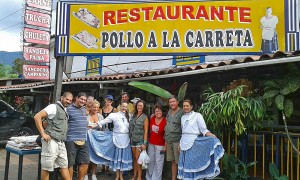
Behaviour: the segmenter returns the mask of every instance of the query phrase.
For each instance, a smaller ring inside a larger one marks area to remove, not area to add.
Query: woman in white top
[[[111,161],[109,165],[109,167],[115,171],[116,171],[116,178],[114,179],[119,180],[117,179],[123,180],[123,171],[131,170],[132,168],[132,154],[130,146],[129,131],[129,114],[127,110],[128,104],[127,102],[122,102],[121,107],[121,111],[116,113],[111,113],[108,117],[103,120],[98,122],[98,123],[101,129],[103,125],[104,125],[108,123],[113,123],[114,126],[113,131],[113,136],[112,136],[115,149],[110,150],[115,153],[113,154],[112,152],[111,157]]]
[[[191,100],[183,100],[183,106],[184,114],[181,119],[182,134],[179,147],[180,153],[179,161],[178,166],[178,179],[200,179],[214,177],[219,173],[218,163],[218,159],[222,157],[224,152],[221,144],[214,134],[207,129],[206,124],[201,114],[193,111],[193,106]],[[216,154],[216,161],[211,162],[211,157],[213,159]],[[214,148],[217,147],[217,151],[215,154]],[[203,137],[199,137],[202,135]]]
[[[99,110],[100,104],[97,100],[93,100],[91,104],[89,112],[87,116],[88,126],[89,129],[100,130],[99,125],[98,127],[98,122],[101,120],[103,120],[103,116],[99,113],[98,114]],[[96,175],[97,164],[91,162],[92,174],[92,180],[97,180]],[[84,178],[88,178],[87,175],[85,175],[86,177]]]

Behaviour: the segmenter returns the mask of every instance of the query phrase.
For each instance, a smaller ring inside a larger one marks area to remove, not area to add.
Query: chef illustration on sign
[[[261,18],[260,23],[261,21],[261,25],[260,27],[262,30],[262,38],[261,51],[265,53],[275,53],[277,50],[278,52],[278,38],[276,30],[276,27],[278,23],[278,19],[277,16],[272,15],[272,9],[271,7],[267,7],[266,10],[266,15]]]

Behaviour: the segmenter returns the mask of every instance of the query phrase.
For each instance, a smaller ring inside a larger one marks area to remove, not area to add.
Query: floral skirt
[[[187,180],[195,180],[207,178],[212,179],[220,174],[219,162],[220,158],[224,155],[224,150],[219,139],[210,137],[198,137],[191,148],[185,151],[181,150],[180,153],[178,165],[178,174],[177,178]]]

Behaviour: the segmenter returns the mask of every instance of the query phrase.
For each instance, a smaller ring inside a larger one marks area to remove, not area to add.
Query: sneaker
[[[85,175],[84,178],[84,180],[88,180],[88,175]]]
[[[93,179],[91,180],[97,180],[97,178],[95,174],[92,174],[91,178]]]

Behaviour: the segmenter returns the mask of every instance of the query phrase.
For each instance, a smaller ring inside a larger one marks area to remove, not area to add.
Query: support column
[[[52,103],[54,103],[60,99],[62,87],[63,74],[64,62],[64,57],[62,56],[58,56],[60,57],[56,57],[56,69],[55,76],[54,89],[53,94]]]

